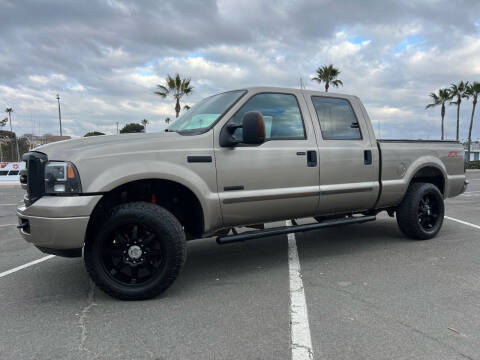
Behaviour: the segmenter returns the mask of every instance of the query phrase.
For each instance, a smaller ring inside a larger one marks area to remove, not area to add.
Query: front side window
[[[180,132],[185,131],[196,132],[194,131],[200,132],[207,129],[217,121],[245,92],[243,89],[238,91],[231,91],[212,96],[205,99],[198,103],[176,120],[168,127],[168,131],[175,131]]]
[[[295,96],[291,94],[269,93],[264,93],[255,95],[247,101],[235,115],[231,118],[230,123],[237,124],[241,124],[245,113],[252,111],[256,111],[262,113],[265,124],[266,140],[305,139],[305,132],[301,114],[297,100]],[[240,128],[235,131],[233,135],[236,140],[242,141],[242,129]]]
[[[312,100],[320,125],[323,139],[328,140],[358,140],[362,138],[358,122],[349,101],[345,99],[325,97],[313,96]]]

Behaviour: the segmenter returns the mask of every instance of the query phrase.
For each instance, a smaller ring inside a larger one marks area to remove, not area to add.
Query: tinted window
[[[4,176],[8,174],[8,171],[3,170],[1,171],[0,172],[0,176]]]
[[[353,110],[348,100],[344,99],[324,97],[317,97],[315,96],[311,98],[315,108],[322,132],[322,137],[325,139],[361,139],[362,137],[360,132],[359,125]]]
[[[265,122],[266,140],[297,139],[304,139],[305,135],[303,123],[301,114],[297,100],[295,96],[290,94],[264,93],[253,96],[253,97],[247,101],[230,121],[236,124],[241,124],[244,114],[250,111],[257,111],[262,113]],[[242,140],[242,129],[237,129],[233,136],[238,140]]]
[[[9,174],[8,173],[9,177],[11,175],[18,175],[19,173],[19,171],[17,170],[11,170]]]

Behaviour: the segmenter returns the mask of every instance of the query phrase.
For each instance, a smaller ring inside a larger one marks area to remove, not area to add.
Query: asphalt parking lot
[[[20,238],[16,230],[15,204],[22,200],[23,190],[0,185],[0,359],[292,359],[301,358],[302,343],[292,342],[292,334],[312,345],[307,354],[319,359],[480,359],[480,203],[480,170],[467,173],[471,182],[466,194],[447,201],[444,227],[436,239],[420,242],[406,239],[397,228],[395,220],[381,213],[376,222],[340,228],[333,228],[295,235],[303,285],[300,289],[306,303],[305,317],[291,323],[292,288],[292,256],[287,235],[221,246],[209,238],[188,243],[188,259],[183,273],[166,294],[154,300],[139,302],[123,302],[110,298],[94,287],[87,276],[82,259],[66,259],[55,257],[13,272],[8,271],[46,256]]]

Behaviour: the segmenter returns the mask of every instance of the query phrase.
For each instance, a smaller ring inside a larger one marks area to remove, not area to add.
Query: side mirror
[[[262,113],[253,111],[252,112],[248,112],[244,115],[242,124],[243,132],[243,143],[248,144],[262,144],[265,140],[265,126],[263,117]]]
[[[242,128],[243,136],[241,143],[250,144],[262,144],[265,140],[265,126],[263,116],[260,112],[254,112],[252,111],[245,114],[242,120],[242,125],[232,124],[228,124],[221,130],[219,141],[220,146],[225,147],[234,147],[240,142],[233,137],[233,134],[237,129]]]

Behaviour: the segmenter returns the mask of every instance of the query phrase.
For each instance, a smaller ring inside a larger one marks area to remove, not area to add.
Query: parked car
[[[410,238],[421,240],[433,238],[442,226],[444,215],[444,199],[461,194],[466,188],[463,145],[452,141],[377,140],[365,108],[356,96],[283,88],[257,87],[226,92],[206,98],[170,125],[166,132],[83,138],[41,146],[23,156],[28,167],[20,179],[26,189],[25,204],[17,209],[20,233],[43,252],[70,257],[83,255],[88,272],[98,287],[113,296],[122,299],[144,299],[153,297],[165,291],[176,279],[186,259],[186,240],[216,236],[220,244],[292,232],[371,221],[383,210],[396,217],[401,231]],[[265,229],[265,223],[293,218],[293,225]],[[294,219],[314,217],[317,221],[299,226]],[[252,227],[251,231],[236,233],[237,226]]]

